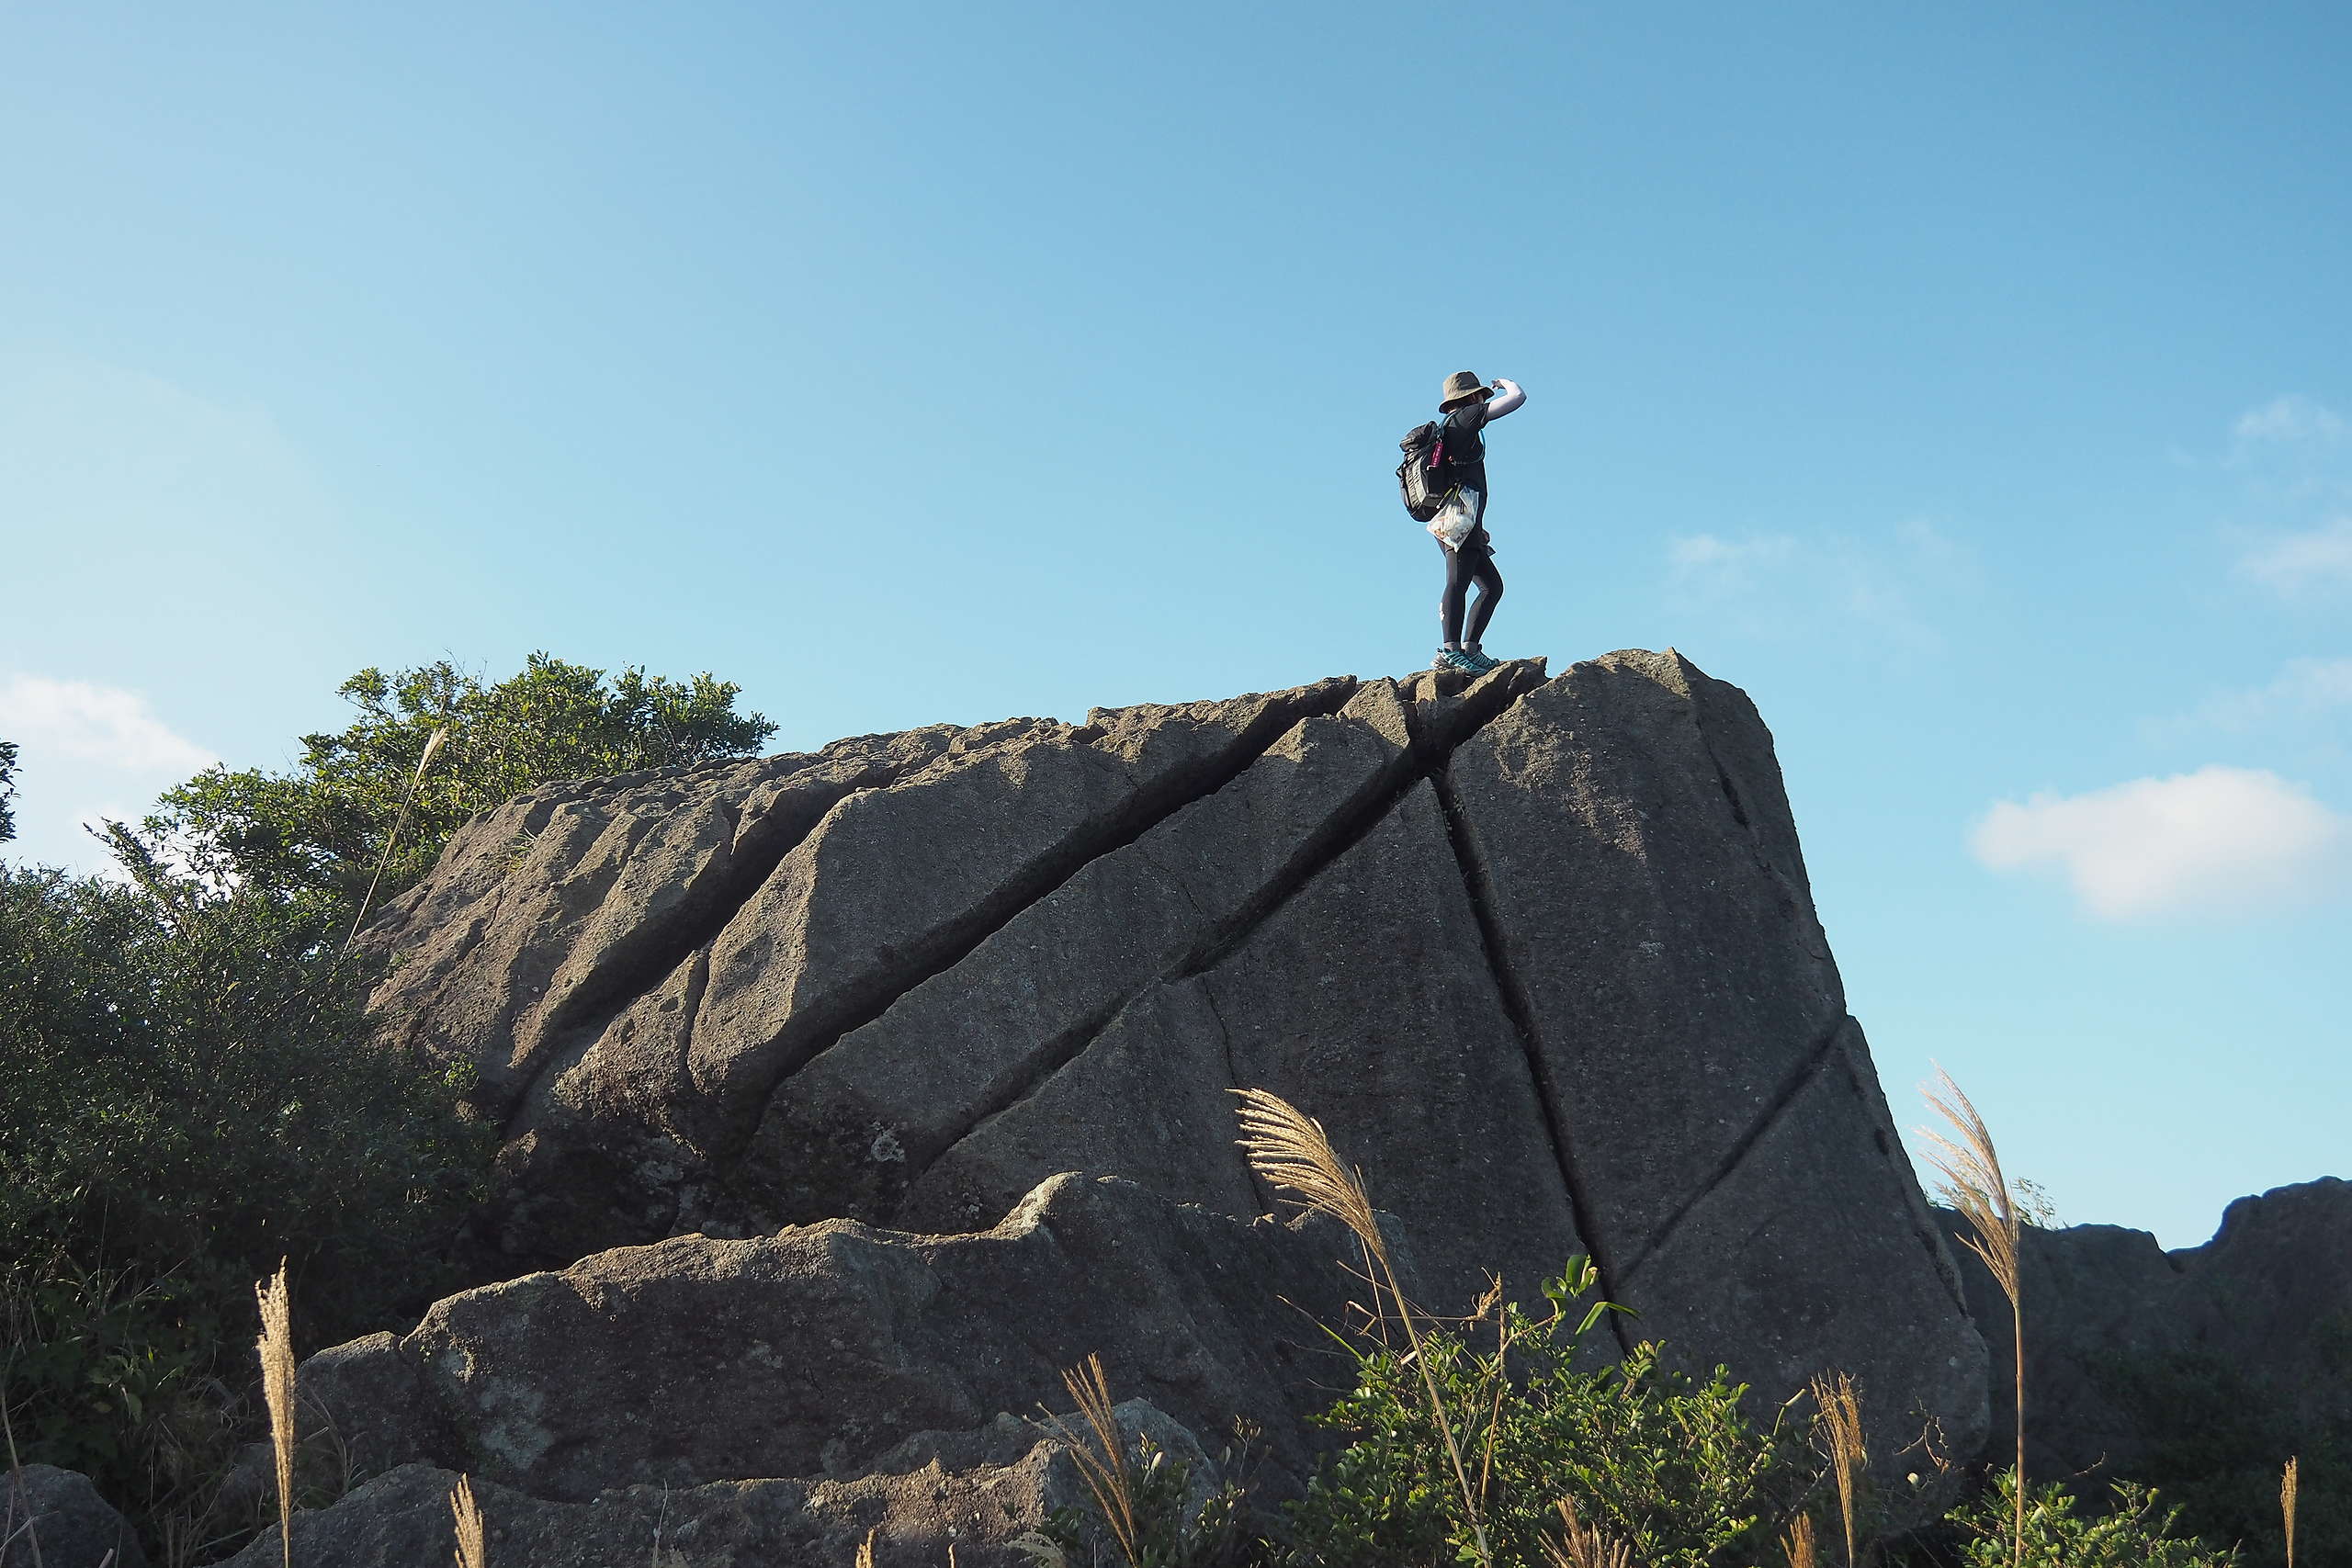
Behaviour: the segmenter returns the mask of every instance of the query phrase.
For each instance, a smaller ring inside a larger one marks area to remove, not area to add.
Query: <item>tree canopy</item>
[[[399,826],[378,896],[391,897],[426,875],[452,832],[473,816],[542,784],[752,754],[775,733],[775,726],[760,714],[734,710],[741,687],[703,673],[677,682],[628,668],[616,675],[533,652],[522,672],[491,686],[447,661],[386,674],[372,666],[345,681],[339,693],[358,709],[357,720],[339,733],[303,736],[304,755],[289,773],[216,766],[163,795],[145,824],[147,838],[202,877],[288,897],[321,895],[346,907],[363,898]]]
[[[0,740],[0,844],[8,841],[15,837],[13,813],[9,803],[16,797],[15,776],[18,749],[14,742]]]

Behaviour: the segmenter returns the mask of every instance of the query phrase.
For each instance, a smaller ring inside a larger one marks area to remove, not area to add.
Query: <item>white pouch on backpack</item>
[[[1444,499],[1436,513],[1424,527],[1450,550],[1458,549],[1463,542],[1479,526],[1483,513],[1483,494],[1476,490],[1456,489]]]

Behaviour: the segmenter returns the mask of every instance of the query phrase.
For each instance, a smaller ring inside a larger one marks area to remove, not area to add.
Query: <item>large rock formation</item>
[[[2164,1450],[2199,1449],[2202,1462],[2247,1461],[2271,1484],[2283,1460],[2332,1447],[2352,1454],[2352,1182],[2324,1179],[2233,1201],[2214,1236],[2201,1247],[2165,1252],[2147,1232],[2100,1224],[2023,1231],[2020,1261],[2025,1307],[2029,1471],[2043,1476],[2169,1477]],[[1996,1449],[2013,1429],[2015,1363],[2007,1303],[1986,1270],[1972,1262],[1962,1276],[1993,1356],[1992,1400]],[[1956,1216],[1939,1215],[1957,1236]],[[2267,1451],[2223,1453],[2253,1446]]]
[[[588,1508],[606,1488],[865,1475],[898,1443],[944,1442],[1055,1398],[1057,1368],[1102,1349],[1117,1385],[1207,1439],[1234,1415],[1261,1420],[1293,1478],[1308,1460],[1295,1418],[1318,1398],[1305,1319],[1273,1298],[1335,1312],[1341,1278],[1329,1237],[1250,1219],[1276,1206],[1235,1149],[1231,1087],[1267,1087],[1322,1120],[1408,1241],[1431,1306],[1466,1304],[1494,1269],[1522,1296],[1580,1251],[1688,1363],[1726,1362],[1774,1402],[1825,1367],[1856,1373],[1883,1455],[1939,1421],[1946,1445],[1972,1453],[1985,1430],[1984,1350],[1892,1126],[1814,909],[1768,733],[1745,697],[1671,653],[1615,653],[1550,679],[1524,661],[1477,679],[1334,680],[1281,694],[844,740],[816,753],[557,786],[478,819],[373,934],[401,960],[375,1003],[400,1044],[480,1069],[479,1108],[503,1129],[502,1192],[469,1242],[482,1281],[559,1269],[451,1299],[409,1336],[344,1348],[316,1367],[373,1449],[364,1466],[464,1468],[544,1505]],[[853,1421],[847,1388],[878,1391]]]

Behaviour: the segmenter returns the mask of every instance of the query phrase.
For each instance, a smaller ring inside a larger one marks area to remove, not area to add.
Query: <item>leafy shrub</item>
[[[1582,1258],[1544,1289],[1554,1311],[1538,1320],[1504,1303],[1464,1325],[1425,1332],[1421,1352],[1464,1447],[1495,1562],[1540,1563],[1560,1530],[1559,1502],[1568,1500],[1580,1519],[1648,1568],[1705,1568],[1759,1560],[1777,1525],[1813,1485],[1802,1443],[1779,1423],[1761,1430],[1739,1408],[1744,1390],[1721,1367],[1703,1383],[1663,1366],[1657,1345],[1641,1344],[1615,1366],[1580,1369],[1578,1348],[1600,1309],[1572,1320],[1571,1304],[1595,1284],[1597,1274]],[[1289,1514],[1295,1561],[1322,1567],[1478,1560],[1478,1546],[1419,1372],[1388,1347],[1354,1345],[1358,1384],[1318,1420],[1356,1438],[1325,1464]]]
[[[2025,1514],[2024,1568],[2232,1568],[2238,1561],[2234,1548],[2217,1551],[2177,1529],[2178,1508],[2157,1514],[2158,1495],[2144,1486],[2127,1482],[2114,1483],[2114,1506],[2101,1517],[2077,1515],[2076,1501],[2063,1484],[2050,1483],[2029,1490]],[[2015,1470],[2004,1470],[1980,1495],[1948,1517],[1963,1537],[1960,1561],[1971,1568],[2008,1568],[2016,1561],[2013,1530],[2018,1487]]]
[[[208,876],[274,894],[325,893],[353,906],[360,902],[414,784],[414,796],[378,894],[388,898],[427,874],[452,833],[471,817],[545,783],[715,760],[752,752],[776,729],[761,714],[734,712],[739,687],[704,673],[680,683],[629,669],[607,682],[605,672],[534,653],[521,673],[488,686],[446,661],[394,673],[364,669],[339,688],[360,716],[341,733],[307,735],[301,762],[288,773],[214,767],[164,794],[145,825],[150,839]],[[446,726],[449,734],[419,779],[419,768],[435,734]]]
[[[344,912],[329,899],[209,897],[190,884],[155,880],[146,888],[52,871],[0,871],[0,1354],[7,1404],[24,1458],[90,1472],[102,1493],[150,1525],[233,1444],[237,1390],[251,1380],[254,1282],[288,1258],[303,1294],[305,1350],[401,1320],[432,1299],[439,1280],[413,1259],[432,1257],[487,1174],[489,1133],[456,1113],[458,1081],[368,1045],[360,1010],[369,973],[334,953]]]

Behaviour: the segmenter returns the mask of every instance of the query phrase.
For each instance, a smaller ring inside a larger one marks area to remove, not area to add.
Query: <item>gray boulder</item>
[[[492,1563],[527,1563],[533,1568],[686,1568],[698,1564],[747,1562],[831,1568],[852,1562],[871,1532],[877,1568],[938,1568],[950,1548],[970,1568],[1027,1568],[1030,1560],[1011,1542],[1042,1526],[1056,1509],[1081,1506],[1087,1495],[1077,1468],[1049,1426],[1004,1417],[970,1435],[921,1435],[875,1461],[871,1472],[850,1480],[773,1479],[608,1489],[582,1501],[550,1500],[499,1483],[469,1476]],[[450,1562],[456,1539],[450,1500],[460,1473],[413,1461],[374,1477],[326,1509],[298,1514],[291,1524],[295,1560],[345,1568],[411,1568]],[[1191,1465],[1195,1497],[1216,1485],[1219,1471],[1185,1429],[1143,1401],[1129,1401],[1114,1410],[1125,1442],[1148,1436],[1170,1459]],[[283,1560],[275,1523],[231,1562],[233,1568],[268,1568]]]
[[[1268,1087],[1323,1121],[1410,1245],[1427,1305],[1461,1311],[1497,1270],[1522,1301],[1577,1252],[1598,1258],[1605,1291],[1694,1369],[1727,1362],[1770,1405],[1833,1367],[1861,1380],[1877,1451],[1890,1457],[1934,1423],[1951,1451],[1973,1453],[1985,1431],[1984,1354],[1946,1249],[1903,1156],[1816,918],[1768,733],[1745,697],[1671,653],[1615,653],[1548,680],[1536,661],[1467,679],[1331,680],[1286,693],[841,741],[819,753],[552,787],[477,820],[369,937],[401,960],[374,1003],[395,1043],[480,1069],[479,1109],[503,1130],[499,1192],[469,1234],[467,1267],[487,1288],[445,1301],[409,1336],[329,1353],[373,1465],[465,1469],[544,1502],[583,1507],[612,1488],[854,1475],[914,1430],[956,1431],[1055,1398],[1058,1368],[1102,1348],[1121,1385],[1205,1438],[1236,1415],[1264,1424],[1293,1482],[1312,1458],[1297,1420],[1327,1396],[1300,1351],[1305,1318],[1250,1319],[1248,1301],[1339,1303],[1333,1248],[1250,1219],[1278,1206],[1237,1152],[1230,1089]],[[1085,1316],[1103,1278],[1125,1280],[1135,1312]],[[745,1369],[756,1345],[786,1360],[790,1375]],[[1281,1352],[1250,1363],[1238,1348],[1263,1331]],[[814,1348],[775,1312],[829,1325]],[[1127,1179],[1071,1186],[1072,1169]]]
[[[2027,1460],[2030,1474],[2143,1477],[2162,1448],[2215,1439],[2214,1427],[2263,1427],[2278,1451],[2240,1457],[2273,1469],[2291,1454],[2352,1440],[2352,1182],[2324,1178],[2233,1201],[2214,1236],[2201,1247],[2165,1252],[2149,1233],[2100,1224],[2023,1231],[2020,1256],[2026,1325]],[[1992,1455],[2006,1463],[2013,1434],[2015,1362],[2009,1305],[1987,1270],[1971,1258],[1962,1264],[1970,1301],[1992,1353]],[[1962,1234],[1955,1215],[1938,1213],[1954,1238]]]
[[[99,1496],[87,1476],[45,1464],[30,1464],[13,1471],[0,1471],[0,1568],[28,1568],[37,1562],[44,1568],[148,1568],[145,1555],[128,1522]]]

